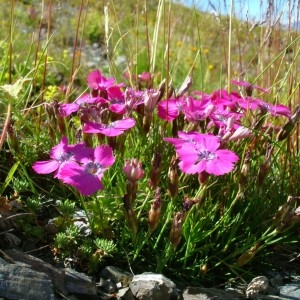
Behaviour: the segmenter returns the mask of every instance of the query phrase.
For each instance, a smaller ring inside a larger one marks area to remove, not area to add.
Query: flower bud
[[[126,160],[125,164],[122,169],[125,175],[127,180],[131,182],[135,182],[144,177],[144,172],[142,168],[142,163],[137,160],[139,159],[134,158],[130,160]]]
[[[250,151],[247,151],[245,155],[244,161],[242,166],[241,169],[239,183],[240,187],[243,187],[246,183],[248,176],[249,178],[250,166]]]
[[[150,188],[155,189],[158,187],[160,180],[161,171],[162,165],[162,157],[160,153],[159,152],[155,152],[152,159],[151,164],[152,164],[151,167],[150,173],[149,186]]]
[[[156,229],[158,224],[161,213],[161,207],[162,203],[161,198],[161,193],[160,188],[157,188],[155,193],[155,197],[151,205],[151,207],[149,211],[148,218],[149,231],[152,232]]]
[[[300,106],[297,106],[297,107],[294,114],[293,114],[288,122],[282,127],[277,136],[277,141],[281,141],[287,138],[290,133],[292,132],[295,127],[296,123],[299,121],[300,117]]]
[[[277,213],[276,214],[273,219],[276,223],[276,231],[279,232],[283,232],[287,230],[293,226],[297,223],[300,222],[300,197],[298,196],[289,196],[286,203],[285,203],[279,208]]]
[[[174,156],[171,161],[170,164],[168,172],[168,192],[170,196],[170,197],[174,198],[177,195],[178,191],[178,159]]]
[[[14,151],[12,152],[19,153],[20,153],[19,140],[14,129],[12,121],[10,121],[7,128],[7,139],[10,149]]]
[[[179,245],[181,239],[182,231],[182,227],[185,217],[185,212],[183,211],[179,212],[176,212],[174,216],[171,230],[170,235],[170,240],[172,245],[176,247],[177,246]]]
[[[198,181],[201,186],[205,186],[207,184],[209,177],[210,174],[205,171],[202,171],[202,172],[198,174]]]
[[[52,105],[54,115],[56,122],[57,129],[58,129],[61,135],[66,135],[66,126],[64,117],[62,117],[59,111],[59,104],[56,100],[54,101],[53,101],[51,105]]]
[[[152,90],[154,89],[148,89],[150,90],[146,90],[144,94],[144,116],[151,117],[159,99],[160,95],[160,91]]]
[[[261,187],[266,177],[269,172],[271,165],[271,155],[273,151],[273,148],[269,145],[267,145],[267,148],[264,162],[262,164],[259,169],[258,174],[257,182],[259,187]]]

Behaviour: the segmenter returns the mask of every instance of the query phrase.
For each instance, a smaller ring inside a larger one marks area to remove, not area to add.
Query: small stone
[[[129,286],[134,296],[138,299],[145,300],[158,299],[162,299],[166,300],[171,299],[179,299],[178,291],[177,291],[176,286],[172,281],[163,275],[147,272],[146,272],[139,275],[135,275],[132,280]]]
[[[251,299],[255,298],[260,294],[267,294],[269,286],[269,282],[267,277],[265,276],[260,276],[255,278],[249,283],[249,284],[246,290],[246,296]]]

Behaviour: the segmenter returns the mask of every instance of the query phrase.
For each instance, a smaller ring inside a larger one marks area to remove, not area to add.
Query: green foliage
[[[72,216],[75,212],[75,207],[76,209],[75,203],[67,199],[68,200],[63,201],[59,201],[57,208],[60,213],[64,216]]]
[[[94,241],[94,242],[96,246],[99,251],[103,251],[103,256],[110,256],[117,251],[117,247],[115,243],[111,240],[102,239],[100,238],[96,238]]]

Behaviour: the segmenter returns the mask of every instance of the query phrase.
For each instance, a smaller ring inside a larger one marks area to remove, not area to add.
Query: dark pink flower
[[[108,101],[98,96],[97,97],[93,97],[89,94],[84,94],[79,97],[72,103],[65,103],[60,105],[59,108],[59,112],[61,116],[68,116],[74,112],[76,112],[80,109],[79,108],[87,104],[88,105],[100,103],[103,104],[107,102]]]
[[[144,103],[144,99],[142,98],[143,92],[132,88],[126,88],[124,93],[125,101],[125,105],[127,113],[129,114],[134,110],[136,110],[137,106]]]
[[[235,85],[242,86],[249,89],[256,89],[265,93],[269,93],[270,89],[266,89],[250,83],[245,81],[241,81],[231,80],[231,83]]]
[[[88,74],[87,78],[87,82],[89,87],[94,90],[102,91],[106,91],[107,89],[115,84],[115,80],[114,78],[110,78],[108,79],[102,75],[100,71],[99,70],[95,70]]]
[[[265,112],[269,112],[271,115],[276,116],[282,115],[288,118],[290,118],[291,114],[291,110],[287,106],[279,104],[277,105],[268,103],[260,99],[255,99],[253,98],[252,100],[258,107],[261,111]]]
[[[190,97],[186,99],[186,102],[183,108],[183,113],[188,121],[195,123],[205,120],[216,108],[212,103],[210,100],[205,98],[201,100],[197,100]]]
[[[224,89],[214,90],[210,95],[209,98],[213,105],[219,107],[234,108],[236,104],[236,102],[242,97],[237,93],[233,92],[230,94]]]
[[[70,185],[76,187],[82,195],[86,196],[90,196],[99,190],[103,189],[103,184],[102,186],[101,180],[104,174],[104,171],[114,163],[115,159],[114,155],[111,147],[107,145],[102,145],[95,148],[92,156],[86,155],[90,159],[86,159],[80,164],[74,161],[66,162],[61,169],[59,178],[65,183]]]
[[[119,114],[123,115],[126,111],[125,105],[125,101],[124,94],[119,86],[112,86],[107,89],[107,93],[109,102],[109,110],[118,114]]]
[[[73,145],[68,145],[68,140],[66,136],[63,136],[59,144],[53,147],[50,151],[50,160],[44,161],[38,161],[34,163],[32,167],[36,173],[43,174],[47,174],[55,172],[54,177],[59,177],[59,173],[62,165],[67,162],[76,160],[81,159],[83,151],[87,156],[91,154],[92,149],[86,148],[84,143],[81,143]]]
[[[185,100],[182,98],[178,98],[180,99],[167,99],[159,102],[158,107],[157,105],[158,112],[158,116],[164,120],[168,121],[172,121],[178,117],[180,112],[183,110],[183,107],[185,103]]]
[[[83,132],[86,133],[100,133],[106,136],[111,136],[109,137],[117,136],[121,134],[126,130],[130,129],[131,128],[135,125],[135,120],[132,118],[124,118],[126,119],[118,120],[109,124],[105,124],[89,122],[85,123],[83,128]]]
[[[210,121],[207,127],[213,126],[212,125],[217,127],[218,128],[235,129],[239,127],[240,120],[243,115],[243,114],[235,112],[233,112],[223,107],[218,107],[215,111],[210,114]]]

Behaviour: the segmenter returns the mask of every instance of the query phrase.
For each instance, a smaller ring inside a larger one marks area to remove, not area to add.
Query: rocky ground
[[[68,267],[57,267],[37,257],[24,252],[19,249],[0,250],[0,299],[50,300],[68,299],[72,300],[83,299],[121,299],[128,300],[141,299],[145,300],[156,299],[175,299],[191,300],[202,299],[226,300],[243,299],[270,299],[295,300],[300,299],[300,266],[299,257],[295,257],[293,261],[283,263],[283,257],[278,263],[278,270],[266,271],[260,276],[254,278],[249,283],[228,285],[220,287],[184,286],[176,284],[170,279],[161,274],[146,272],[139,274],[133,274],[114,266],[107,266],[101,269],[97,277],[92,277]]]
[[[218,285],[206,285],[200,281],[198,286],[176,278],[168,278],[162,274],[151,273],[146,269],[139,274],[133,274],[129,268],[127,270],[119,269],[117,263],[112,260],[98,272],[92,276],[77,270],[67,261],[58,264],[53,258],[53,254],[50,250],[50,245],[41,245],[26,238],[15,220],[27,213],[14,212],[12,200],[9,208],[2,204],[0,208],[0,299],[51,300],[68,299],[72,300],[83,299],[99,300],[104,299],[144,300],[157,299],[169,300],[176,299],[190,300],[203,299],[225,300],[244,299],[270,299],[295,300],[300,299],[300,247],[291,249],[287,247],[281,247],[274,248],[274,254],[268,256],[268,262],[261,262],[255,271],[256,276],[245,282],[238,278],[234,281]]]

